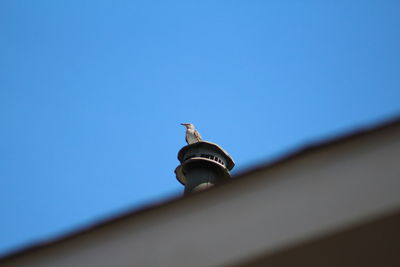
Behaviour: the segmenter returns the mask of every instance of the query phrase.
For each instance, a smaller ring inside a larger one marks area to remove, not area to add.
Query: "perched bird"
[[[186,127],[186,135],[185,139],[188,144],[191,144],[202,141],[202,138],[200,134],[195,128],[195,126],[191,123],[182,123],[180,124]]]

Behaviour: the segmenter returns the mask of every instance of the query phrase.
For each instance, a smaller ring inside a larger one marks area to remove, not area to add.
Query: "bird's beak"
[[[181,125],[186,126],[188,124],[184,123],[181,123]]]

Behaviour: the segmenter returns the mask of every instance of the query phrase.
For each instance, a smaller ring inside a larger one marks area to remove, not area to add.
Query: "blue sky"
[[[400,111],[400,30],[399,1],[204,1],[24,1],[6,0],[0,2],[0,212],[0,255],[39,241],[60,235],[114,215],[181,194],[183,188],[175,179],[174,170],[178,163],[175,155],[184,144],[184,129],[179,122],[194,122],[205,139],[217,143],[226,149],[236,161],[235,173],[262,162],[266,162],[307,144],[346,133],[397,115]]]

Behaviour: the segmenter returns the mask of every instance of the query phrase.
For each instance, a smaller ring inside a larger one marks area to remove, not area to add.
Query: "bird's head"
[[[195,128],[193,124],[191,123],[182,123],[180,124],[184,126],[188,129],[194,129]]]

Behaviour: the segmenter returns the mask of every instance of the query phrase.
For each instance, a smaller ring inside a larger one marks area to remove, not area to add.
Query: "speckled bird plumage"
[[[188,144],[191,144],[202,141],[202,138],[200,134],[195,128],[195,126],[191,123],[182,123],[181,125],[185,126],[186,128],[186,134],[185,139]]]

